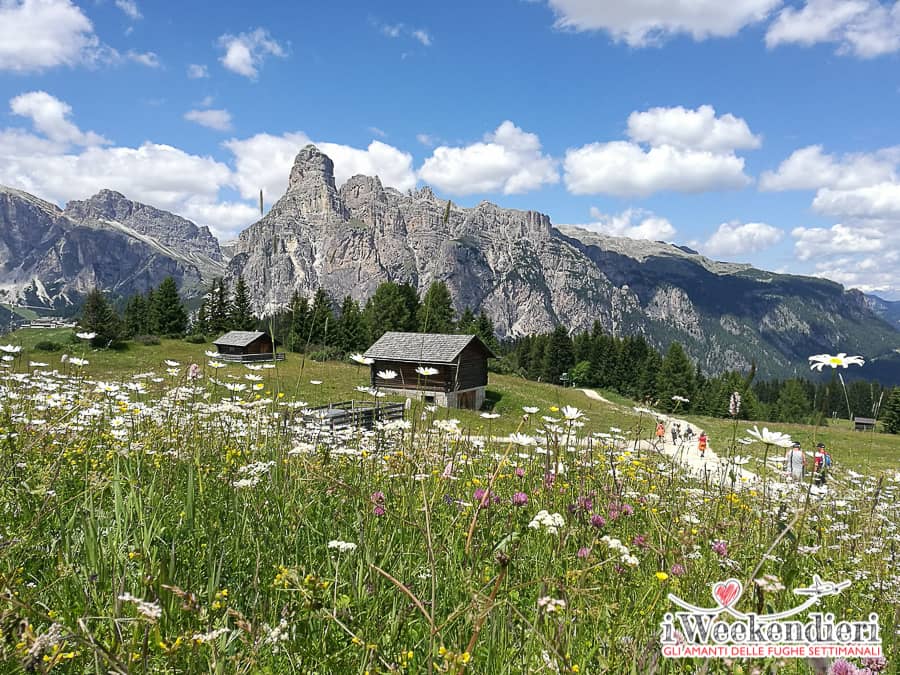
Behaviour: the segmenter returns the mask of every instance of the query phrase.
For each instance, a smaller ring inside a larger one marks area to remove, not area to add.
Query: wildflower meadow
[[[220,363],[195,344],[187,354],[153,352],[148,369],[112,374],[91,369],[97,354],[86,347],[62,359],[10,345],[0,382],[0,671],[71,673],[725,673],[896,672],[900,645],[900,473],[889,469],[864,472],[836,462],[826,486],[788,479],[781,467],[788,432],[734,420],[717,428],[710,444],[714,467],[696,461],[696,443],[655,445],[654,432],[661,415],[645,404],[598,402],[576,391],[557,403],[518,392],[494,413],[465,415],[411,401],[403,418],[364,429],[332,429],[309,408],[330,384],[327,364],[311,375],[285,377],[286,364],[246,366]],[[713,585],[733,577],[743,583],[743,611],[775,613],[798,605],[793,589],[810,584],[815,576],[850,587],[821,601],[817,609],[851,621],[878,614],[884,658],[817,662],[801,659],[670,659],[662,656],[660,623],[673,608],[668,594],[709,607]],[[357,398],[378,400],[381,393],[367,388],[368,371],[346,363],[341,371]]]

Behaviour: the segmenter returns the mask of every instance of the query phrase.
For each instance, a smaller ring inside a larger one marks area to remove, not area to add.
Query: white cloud
[[[387,133],[383,130],[375,126],[369,126],[368,129],[371,133],[379,137],[383,138],[387,136]]]
[[[81,9],[68,0],[0,0],[0,71],[26,72],[39,71],[62,65],[71,66],[94,63],[101,59],[104,50],[94,32],[93,25]]]
[[[258,190],[262,188],[268,200],[281,197],[285,192],[290,171],[297,153],[306,145],[313,142],[307,135],[299,131],[279,136],[260,134],[244,139],[231,139],[224,144],[235,156],[234,182],[243,197],[252,198],[258,195]],[[380,141],[372,141],[366,149],[324,142],[316,142],[318,148],[334,161],[336,185],[340,186],[354,174],[378,175],[384,185],[404,190],[415,186],[416,178],[412,166],[412,156]]]
[[[879,228],[871,227],[853,227],[842,224],[837,224],[829,228],[809,228],[799,227],[792,230],[791,234],[795,241],[795,253],[800,260],[808,260],[825,256],[843,256],[856,253],[869,253],[878,251],[888,243],[889,238]]]
[[[432,36],[428,30],[424,28],[414,28],[402,23],[390,24],[380,23],[372,20],[372,24],[385,36],[394,39],[406,36],[419,42],[424,46],[428,47],[432,45],[433,41]]]
[[[895,270],[900,264],[900,249],[895,249],[886,253],[875,256],[869,255],[847,256],[816,263],[815,267],[817,275],[828,278],[851,288],[856,288],[867,293],[880,293],[888,295],[900,295],[900,287]]]
[[[71,106],[44,92],[28,92],[12,99],[9,106],[13,113],[30,119],[37,133],[30,133],[20,129],[0,129],[0,183],[14,186],[61,205],[72,199],[83,199],[103,188],[116,189],[131,198],[175,212],[210,227],[220,236],[228,237],[253,220],[256,214],[254,205],[220,201],[221,191],[234,185],[233,171],[227,165],[207,156],[195,155],[169,145],[147,142],[138,147],[103,147],[108,141],[95,133],[81,131],[71,120]]]
[[[412,31],[412,36],[417,40],[424,46],[431,46],[432,42],[432,37],[426,30],[422,29],[417,29]]]
[[[392,38],[397,38],[401,35],[405,25],[401,24],[384,24],[380,26],[380,31],[386,36]]]
[[[844,190],[825,188],[818,191],[813,201],[813,207],[817,212],[827,215],[849,219],[863,220],[893,219],[900,222],[900,182],[883,182],[867,186]]]
[[[739,256],[758,252],[766,249],[778,243],[784,237],[784,232],[780,229],[764,223],[754,222],[746,223],[730,222],[720,224],[718,228],[703,246],[704,251],[712,256]]]
[[[193,79],[200,79],[209,77],[208,69],[206,65],[196,64],[189,64],[187,70],[187,74],[188,78]]]
[[[595,207],[591,207],[590,212],[593,222],[574,226],[614,236],[645,240],[671,240],[676,232],[675,227],[665,218],[658,216],[647,210],[630,208],[619,214],[605,214]]]
[[[609,194],[621,196],[646,196],[659,191],[698,192],[722,189],[739,189],[752,182],[744,172],[744,159],[733,154],[735,149],[759,147],[760,139],[752,133],[745,120],[730,114],[718,116],[712,106],[704,105],[694,110],[681,107],[652,109],[631,113],[628,119],[628,131],[631,141],[598,142],[567,150],[564,162],[566,189],[575,194]]]
[[[433,135],[422,133],[416,134],[416,140],[422,145],[428,147],[432,147],[438,143],[437,139]]]
[[[729,113],[718,117],[714,108],[709,105],[703,105],[696,109],[686,109],[680,106],[668,108],[658,107],[640,112],[632,112],[628,119],[628,135],[636,142],[647,143],[652,146],[669,145],[676,147],[717,152],[725,152],[737,149],[749,149],[758,148],[761,143],[760,138],[752,133],[746,121]]]
[[[896,265],[890,262],[900,260],[900,180],[897,175],[900,164],[900,146],[889,147],[866,153],[851,153],[840,156],[826,153],[820,144],[797,149],[774,171],[765,172],[760,179],[760,190],[816,190],[811,208],[817,213],[838,220],[836,224],[826,227],[799,227],[792,230],[796,258],[803,261],[814,261],[817,274],[866,291],[877,290],[900,294],[900,276],[893,271]],[[875,258],[884,262],[876,269],[871,263]]]
[[[719,154],[708,151],[686,149],[665,145],[645,150],[634,142],[617,141],[606,143],[594,143],[567,151],[564,162],[566,189],[575,194],[608,194],[620,196],[647,196],[658,191],[672,191],[693,193],[714,190],[743,188],[751,182],[744,172],[744,159],[731,154]]]
[[[784,190],[806,190],[827,187],[841,189],[852,189],[894,179],[896,166],[900,158],[900,147],[887,148],[871,153],[860,153],[848,154],[841,157],[825,153],[821,145],[812,145],[797,150],[781,163],[777,170],[764,172],[759,181],[760,189],[773,191]]]
[[[63,144],[72,144],[84,146],[98,145],[108,143],[103,137],[93,132],[82,132],[69,118],[72,111],[71,106],[44,91],[34,91],[21,94],[10,100],[10,109],[13,114],[29,118],[37,131],[45,135],[49,140]]]
[[[286,50],[263,28],[258,28],[248,33],[242,33],[238,35],[222,35],[219,39],[219,45],[224,48],[225,52],[220,61],[226,69],[248,78],[255,79],[262,63],[267,56],[286,57]]]
[[[614,40],[624,42],[633,48],[657,44],[677,34],[686,34],[698,41],[711,37],[725,37],[734,35],[745,26],[764,20],[774,8],[780,5],[782,0],[599,0],[547,0],[557,17],[556,25],[561,28],[581,31],[600,30],[608,32]]]
[[[876,0],[807,0],[802,8],[790,6],[784,8],[768,28],[765,41],[769,47],[792,43],[807,46],[819,43],[835,43],[840,54],[852,54],[862,58],[870,58],[900,50],[900,1],[892,5]]]
[[[494,131],[485,135],[484,140],[464,147],[454,147],[442,146],[435,148],[432,155],[426,159],[419,171],[419,177],[432,185],[452,194],[459,195],[500,191],[506,194],[520,193],[537,189],[544,185],[558,182],[559,178],[555,160],[542,153],[540,140],[536,134],[525,132],[507,119]]]
[[[132,20],[141,20],[142,15],[135,0],[115,0],[115,5]]]
[[[18,187],[46,199],[62,204],[71,199],[83,199],[103,188],[116,189],[131,198],[191,217],[210,209],[218,202],[220,188],[228,185],[231,179],[230,168],[210,158],[190,154],[171,146],[147,142],[139,147],[90,147],[76,153],[44,148],[51,151],[40,154],[34,153],[34,139],[19,138],[19,146],[0,142],[0,182]],[[209,225],[219,234],[227,234],[230,228],[248,224],[249,220],[239,220],[237,210],[231,220],[200,220],[201,224]]]
[[[142,65],[153,68],[157,68],[161,65],[157,54],[153,52],[146,52],[142,53],[131,50],[126,53],[126,58]]]
[[[191,121],[208,128],[220,131],[229,131],[232,127],[232,120],[231,115],[227,110],[221,109],[214,109],[196,110],[187,111],[184,116],[186,120]]]
[[[410,154],[374,139],[367,148],[361,149],[339,144],[320,142],[316,145],[332,159],[335,165],[335,177],[338,187],[355,174],[378,175],[383,184],[404,191],[415,186],[416,177],[412,167],[413,158]]]

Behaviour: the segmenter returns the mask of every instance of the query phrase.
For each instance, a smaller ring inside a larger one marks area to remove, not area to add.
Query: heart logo
[[[713,589],[713,594],[714,598],[722,608],[726,608],[736,603],[742,594],[742,585],[740,581],[736,579],[730,579],[726,581],[714,584]]]

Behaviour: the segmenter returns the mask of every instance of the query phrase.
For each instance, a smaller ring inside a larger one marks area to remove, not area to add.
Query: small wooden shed
[[[398,395],[418,398],[445,407],[479,409],[484,402],[488,377],[487,360],[496,356],[478,336],[425,333],[387,332],[364,353],[366,357],[373,359],[371,367],[371,385]],[[391,370],[397,375],[390,379],[378,375]]]
[[[854,417],[854,431],[873,431],[875,428],[876,420],[872,418]]]
[[[220,358],[225,361],[247,362],[273,360],[284,360],[284,354],[275,352],[276,342],[267,333],[259,331],[232,331],[223,335],[213,342],[217,348]]]

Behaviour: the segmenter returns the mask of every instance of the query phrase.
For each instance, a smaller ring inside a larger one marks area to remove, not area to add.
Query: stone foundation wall
[[[392,395],[430,401],[439,406],[450,408],[458,408],[461,401],[470,398],[472,409],[479,410],[484,403],[486,394],[486,387],[477,387],[471,389],[447,392],[443,391],[432,391],[415,389],[393,388],[384,388],[383,391]]]

